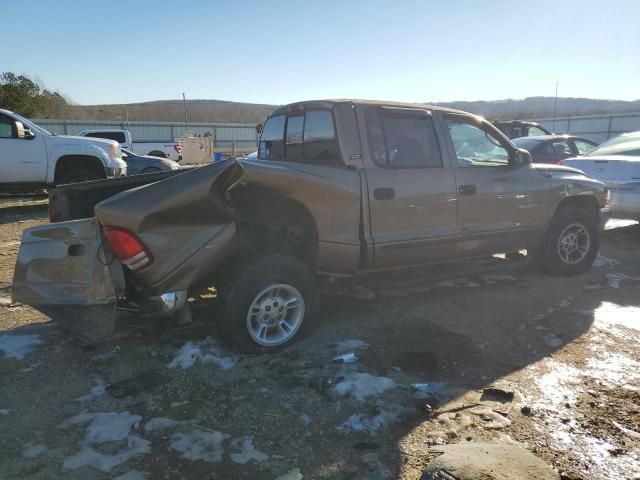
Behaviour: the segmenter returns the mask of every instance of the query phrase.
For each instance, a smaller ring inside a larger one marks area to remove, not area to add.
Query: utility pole
[[[185,131],[188,131],[188,119],[187,110],[185,93],[183,91],[183,106],[184,110],[185,126]]]
[[[556,81],[555,97],[554,104],[553,117],[553,121],[552,132],[555,132],[555,124],[557,108],[558,92],[558,82]]]

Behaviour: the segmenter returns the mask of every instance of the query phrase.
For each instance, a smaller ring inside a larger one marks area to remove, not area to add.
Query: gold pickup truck
[[[109,334],[123,305],[160,315],[188,315],[188,293],[204,285],[214,285],[217,292],[211,316],[226,339],[247,350],[267,350],[289,345],[310,322],[316,308],[316,279],[321,275],[346,276],[526,249],[549,274],[574,275],[587,271],[598,252],[600,229],[608,214],[608,191],[602,183],[585,176],[580,170],[563,166],[531,164],[529,153],[518,149],[487,120],[460,111],[415,104],[351,100],[299,102],[276,109],[262,126],[257,160],[221,162],[188,171],[152,174],[63,186],[50,193],[51,224],[24,231],[13,283],[13,298],[96,337]]]

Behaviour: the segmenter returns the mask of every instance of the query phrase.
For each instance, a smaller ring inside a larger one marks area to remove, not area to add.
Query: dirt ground
[[[225,478],[242,479],[419,479],[425,467],[438,453],[439,444],[486,441],[522,444],[569,479],[640,479],[640,226],[633,222],[613,222],[605,232],[598,261],[588,274],[573,278],[551,278],[530,267],[504,262],[489,273],[476,271],[460,274],[434,269],[359,281],[360,286],[323,297],[318,321],[308,336],[281,353],[253,356],[237,354],[220,343],[205,298],[194,301],[194,324],[178,327],[133,320],[119,337],[96,346],[86,345],[70,337],[54,322],[27,306],[10,304],[10,287],[22,229],[46,222],[46,201],[0,198],[0,477],[20,479],[76,479]],[[349,364],[333,360],[344,353]],[[453,280],[439,278],[448,272]]]

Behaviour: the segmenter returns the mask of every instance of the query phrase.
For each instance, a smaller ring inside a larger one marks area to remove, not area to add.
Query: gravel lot
[[[10,304],[10,286],[22,229],[47,222],[45,200],[0,198],[0,477],[22,479],[69,479],[220,478],[249,479],[418,479],[441,444],[486,441],[520,444],[571,479],[640,478],[640,252],[640,226],[632,222],[612,222],[605,233],[598,263],[584,277],[550,278],[529,267],[502,267],[490,273],[472,272],[443,281],[436,269],[380,278],[323,298],[317,325],[305,339],[278,354],[243,356],[220,345],[204,298],[194,302],[194,324],[182,327],[132,320],[121,336],[97,345],[85,345],[66,334],[58,325],[29,307]],[[353,363],[338,363],[333,358],[345,354]]]

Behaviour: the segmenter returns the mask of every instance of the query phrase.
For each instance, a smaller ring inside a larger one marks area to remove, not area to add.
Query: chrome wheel
[[[564,263],[572,265],[580,262],[585,259],[589,251],[591,244],[591,239],[588,229],[583,225],[578,223],[574,223],[567,226],[560,234],[557,247],[559,256]]]
[[[249,308],[246,320],[247,329],[252,339],[261,346],[276,346],[286,342],[296,334],[302,323],[305,312],[305,306],[302,294],[293,286],[286,284],[275,284],[266,288],[256,295]]]

